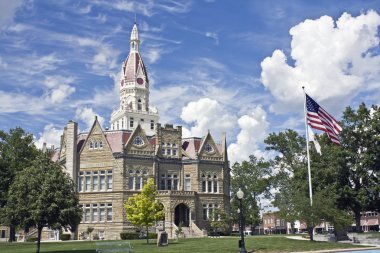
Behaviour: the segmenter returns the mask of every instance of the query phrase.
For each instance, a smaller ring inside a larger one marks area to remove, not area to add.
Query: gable
[[[209,131],[202,142],[198,152],[198,155],[201,160],[220,160],[223,158],[219,150],[219,148],[217,144],[215,142],[210,133]]]
[[[86,160],[91,161],[111,160],[113,160],[112,152],[109,144],[97,119],[96,117],[94,123],[91,129],[86,138],[81,145],[81,148],[79,154],[81,159],[81,163]]]
[[[141,127],[139,123],[138,125],[131,135],[126,144],[124,150],[126,154],[147,155],[154,155],[155,151],[153,146],[150,142],[150,141],[147,137],[144,130]]]

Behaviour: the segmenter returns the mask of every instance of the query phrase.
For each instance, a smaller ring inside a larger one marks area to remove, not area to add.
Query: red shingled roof
[[[191,157],[189,158],[195,159],[201,144],[202,140],[201,138],[192,137],[190,138],[186,138],[182,140],[182,147],[185,152]]]

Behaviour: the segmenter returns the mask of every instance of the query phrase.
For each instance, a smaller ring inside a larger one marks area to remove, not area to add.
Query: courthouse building
[[[178,225],[182,223],[184,233],[190,237],[203,236],[213,209],[221,209],[228,214],[230,210],[230,174],[225,133],[217,143],[209,131],[202,137],[182,138],[182,126],[160,125],[158,111],[149,105],[149,80],[147,71],[140,53],[140,41],[137,27],[134,23],[130,39],[130,53],[122,65],[122,79],[120,83],[120,105],[111,115],[110,128],[102,129],[96,117],[89,132],[79,133],[77,122],[69,121],[64,129],[59,150],[54,155],[54,159],[60,163],[77,184],[83,215],[78,231],[78,237],[86,237],[86,229],[92,226],[97,237],[107,239],[119,239],[122,231],[133,229],[133,225],[127,220],[123,205],[128,198],[141,191],[148,178],[153,178],[158,188],[158,199],[164,205],[165,217],[164,227],[171,238]]]

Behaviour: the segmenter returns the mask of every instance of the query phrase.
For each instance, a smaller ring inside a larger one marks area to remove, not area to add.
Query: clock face
[[[144,84],[144,79],[141,78],[137,78],[137,83],[141,85]]]

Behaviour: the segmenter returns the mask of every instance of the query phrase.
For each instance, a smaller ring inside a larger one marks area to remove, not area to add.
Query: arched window
[[[202,174],[202,192],[206,192],[206,178],[204,174]]]
[[[213,178],[213,192],[216,193],[218,192],[218,180],[216,175],[214,175]]]
[[[138,109],[137,107],[138,110],[142,110],[142,104],[141,99],[138,99]]]
[[[207,192],[212,192],[212,180],[210,175],[208,175],[207,186]]]
[[[93,142],[91,140],[89,144],[89,149],[93,149],[94,147]]]

